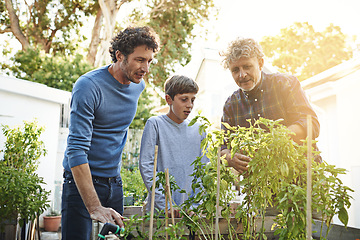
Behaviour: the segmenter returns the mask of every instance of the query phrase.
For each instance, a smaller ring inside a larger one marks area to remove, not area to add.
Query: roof
[[[71,97],[71,93],[70,92],[57,89],[49,87],[43,84],[38,83],[7,76],[3,75],[0,75],[0,91],[8,92],[31,97],[48,101],[53,102],[59,103],[68,104]]]
[[[352,59],[347,61],[327,70],[316,75],[301,82],[301,84],[304,90],[310,89],[328,82],[333,82],[345,77],[359,70],[360,70],[360,58],[354,58]]]

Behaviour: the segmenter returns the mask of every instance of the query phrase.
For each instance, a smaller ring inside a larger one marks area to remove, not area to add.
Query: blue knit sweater
[[[71,168],[88,162],[93,175],[101,177],[114,177],[120,174],[122,152],[126,141],[128,128],[132,121],[136,112],[138,99],[145,86],[144,80],[138,84],[132,83],[125,85],[118,82],[108,71],[108,66],[104,66],[100,68],[87,73],[79,78],[75,84],[72,93],[70,119],[69,132],[63,165],[65,169],[70,172]]]

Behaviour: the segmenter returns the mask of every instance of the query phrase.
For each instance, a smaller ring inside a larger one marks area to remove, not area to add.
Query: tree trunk
[[[102,23],[103,17],[102,10],[99,8],[96,16],[94,26],[92,30],[92,35],[91,42],[89,46],[89,49],[87,57],[87,61],[93,66],[95,66],[95,62],[97,53],[98,47],[101,41],[100,38],[100,34]]]
[[[29,41],[27,39],[23,33],[20,28],[18,16],[16,14],[11,0],[5,0],[5,2],[6,8],[9,14],[10,24],[11,30],[14,35],[22,45],[22,49],[25,50],[30,47]]]
[[[125,1],[121,1],[117,6],[116,1],[117,0],[99,0],[99,4],[104,17],[104,27],[105,25],[104,34],[104,39],[102,40],[96,61],[96,65],[108,64],[111,63],[111,59],[109,53],[110,42],[112,38],[114,32],[117,14],[121,6]]]

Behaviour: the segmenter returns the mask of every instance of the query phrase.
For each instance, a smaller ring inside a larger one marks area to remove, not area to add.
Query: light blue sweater
[[[157,172],[165,172],[165,168],[169,168],[169,174],[174,176],[176,182],[179,187],[187,191],[187,194],[183,193],[179,193],[179,190],[172,194],[172,198],[177,205],[181,205],[188,197],[189,192],[191,195],[191,186],[193,178],[189,176],[193,171],[192,163],[197,157],[202,155],[200,145],[202,140],[206,135],[199,135],[199,124],[197,123],[192,126],[188,126],[189,122],[187,119],[180,124],[175,123],[166,114],[161,116],[151,117],[147,122],[145,126],[141,142],[139,166],[142,177],[148,192],[148,196],[147,211],[149,211],[151,206],[151,195],[154,161],[155,145],[158,145],[157,166]],[[165,197],[157,188],[155,198],[155,208],[161,210],[165,209]],[[201,161],[207,161],[206,157]]]
[[[118,82],[108,71],[108,66],[103,66],[80,77],[75,83],[72,94],[69,133],[65,155],[63,162],[63,166],[68,172],[73,167],[86,163],[89,163],[92,175],[103,177],[114,177],[120,174],[122,152],[126,141],[128,128],[132,121],[135,115],[139,96],[145,87],[144,80],[138,84],[132,83],[125,85]]]

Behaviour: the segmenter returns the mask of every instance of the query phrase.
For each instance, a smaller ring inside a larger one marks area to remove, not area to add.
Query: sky
[[[315,31],[322,31],[332,23],[340,27],[342,32],[350,36],[357,35],[360,42],[360,0],[266,0],[214,0],[214,2],[219,8],[218,20],[213,20],[207,25],[211,33],[209,44],[220,46],[227,43],[238,36],[255,38],[259,42],[263,36],[273,36],[280,34],[280,29],[288,27],[295,22],[307,22],[315,28]],[[214,44],[216,33],[219,39]]]

